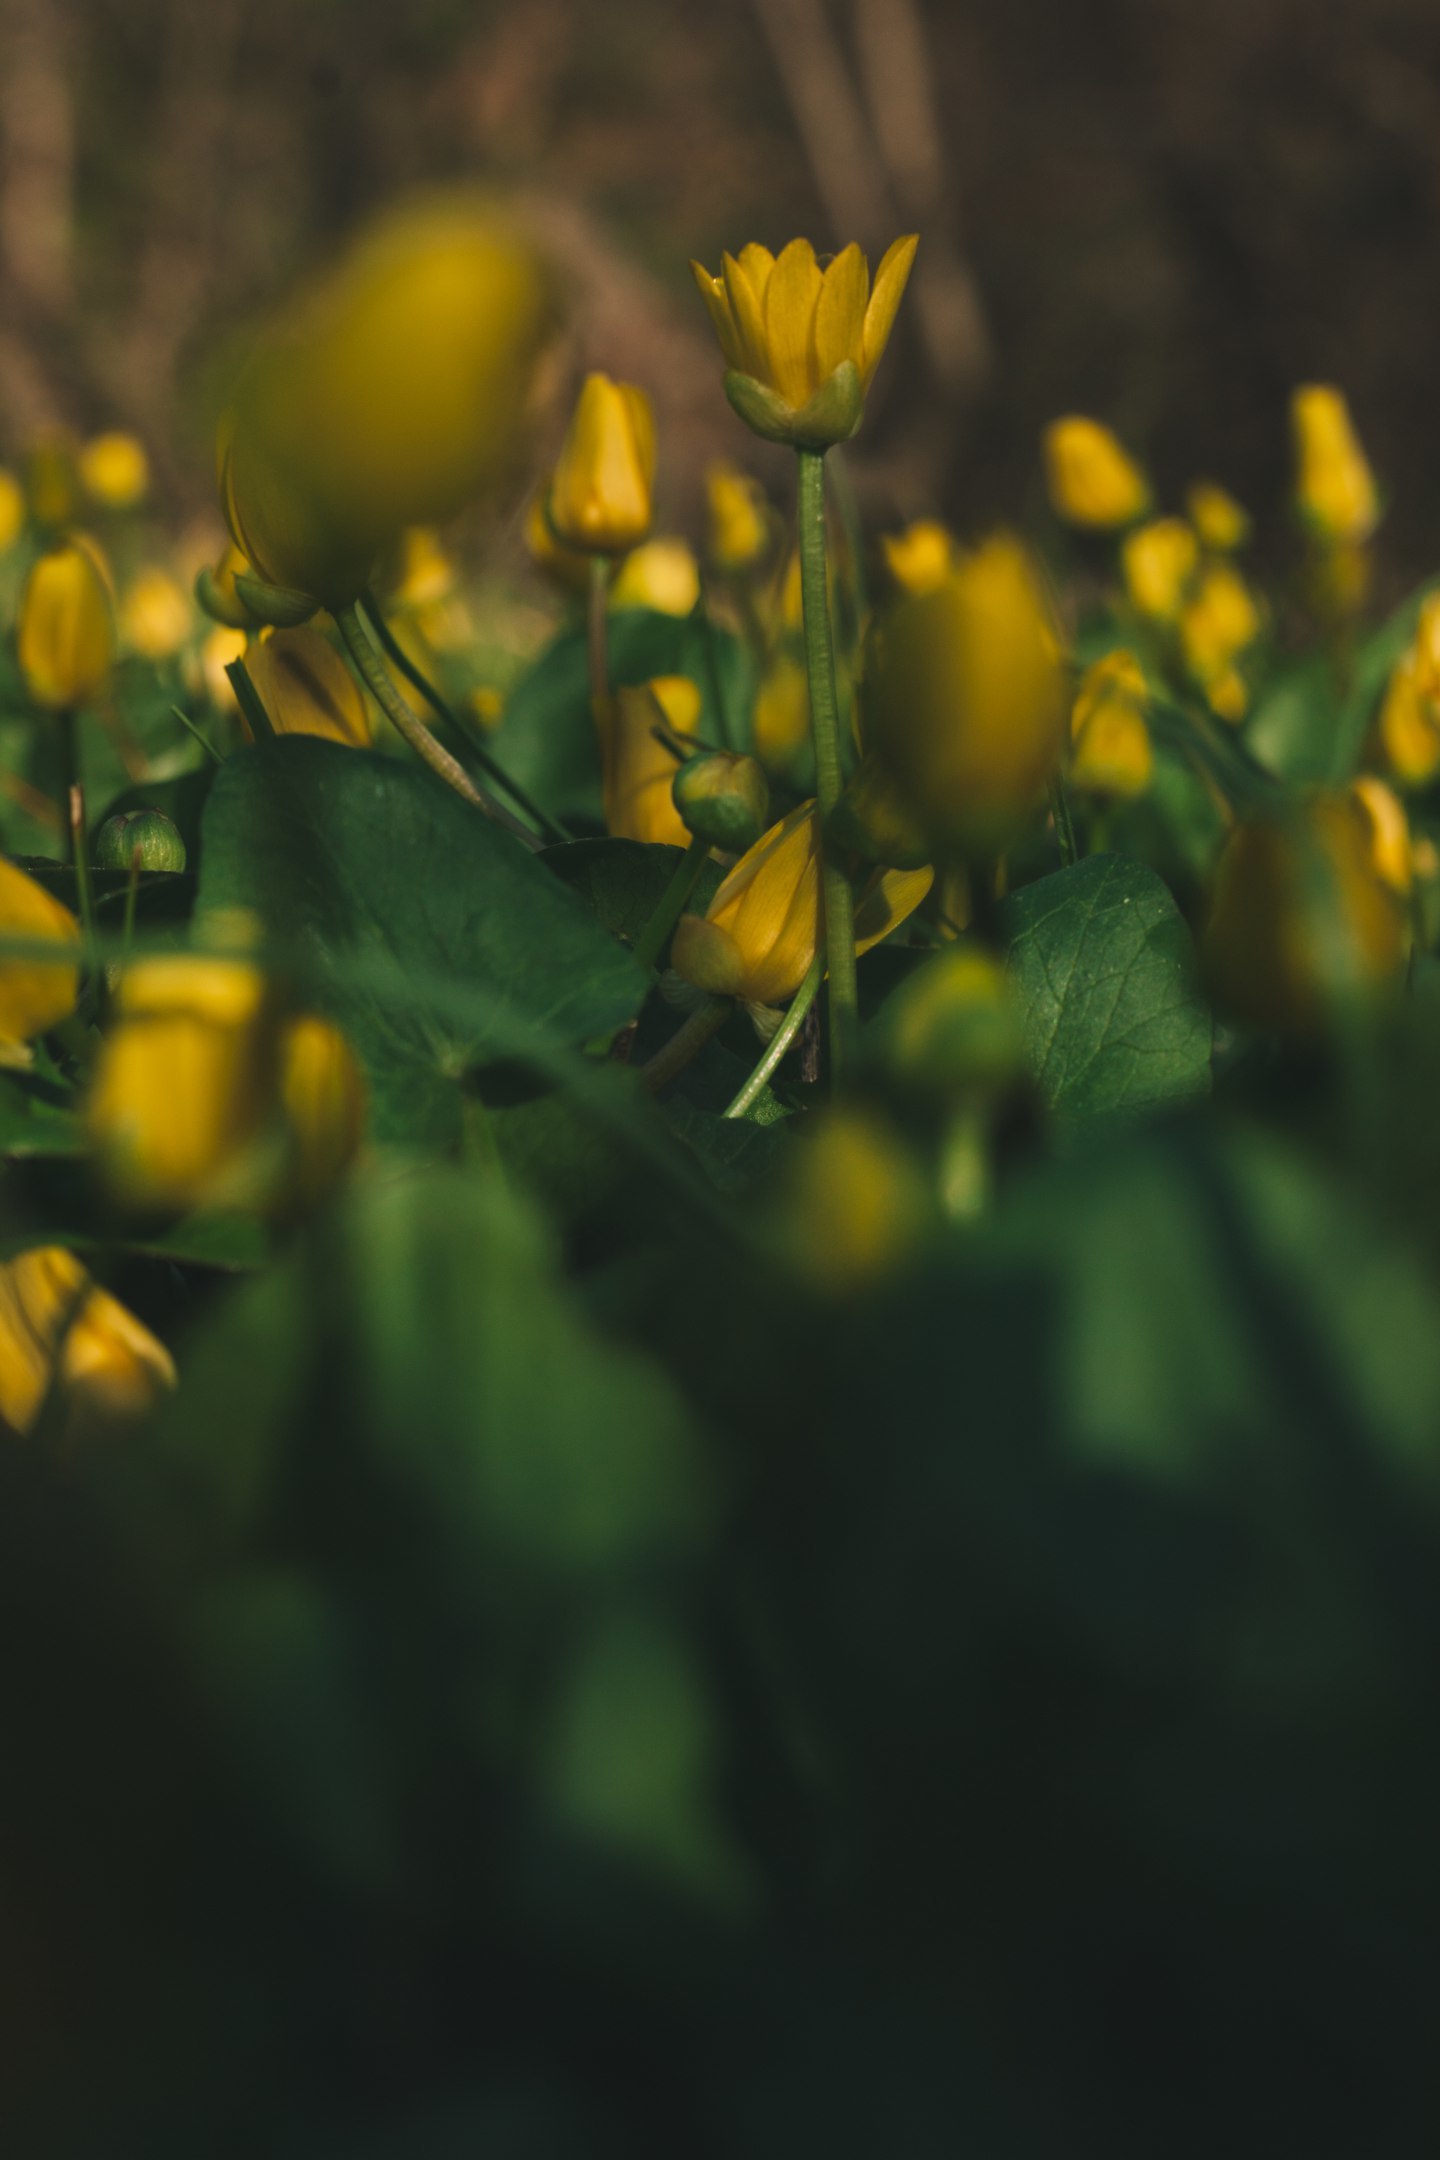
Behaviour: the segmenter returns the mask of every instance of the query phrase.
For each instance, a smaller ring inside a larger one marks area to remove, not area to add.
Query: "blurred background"
[[[576,358],[646,382],[660,406],[668,521],[693,519],[704,460],[748,449],[718,392],[716,353],[686,270],[687,257],[808,232],[822,249],[859,236],[875,256],[898,230],[923,230],[918,286],[866,428],[859,478],[878,516],[940,509],[965,531],[1024,514],[1036,496],[1036,434],[1050,416],[1075,407],[1105,417],[1148,459],[1166,495],[1205,470],[1270,514],[1284,491],[1286,393],[1308,376],[1339,381],[1394,498],[1381,540],[1383,588],[1434,565],[1433,501],[1440,476],[1440,11],[1431,0],[1206,0],[744,0],[717,10],[659,0],[180,0],[0,0],[0,457],[45,425],[135,427],[150,443],[162,489],[182,508],[206,499],[214,401],[250,323],[368,211],[407,188],[464,175],[495,183],[543,236],[568,288]]]

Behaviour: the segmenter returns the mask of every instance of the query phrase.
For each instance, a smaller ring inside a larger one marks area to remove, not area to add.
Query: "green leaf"
[[[1012,987],[1020,1011],[1029,1062],[1046,1104],[1068,1118],[1133,1111],[1202,1094],[1209,1088],[1212,1029],[1209,1010],[1198,988],[1191,936],[1168,890],[1153,871],[1129,859],[1099,854],[1023,888],[1001,910]]]
[[[684,857],[682,848],[620,839],[580,839],[547,848],[540,859],[582,898],[608,931],[633,945],[646,924]],[[725,872],[712,860],[702,868],[688,907],[693,912],[703,912]]]
[[[298,737],[236,754],[216,777],[204,822],[201,908],[253,910],[275,941],[283,941],[311,991],[346,1029],[367,1066],[377,1136],[443,1146],[457,1141],[461,1123],[459,1083],[468,1070],[491,1060],[578,1044],[628,1021],[645,995],[642,972],[595,918],[526,848],[417,766]]]

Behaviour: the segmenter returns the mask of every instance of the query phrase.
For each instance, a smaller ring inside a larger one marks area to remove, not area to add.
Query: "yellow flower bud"
[[[373,737],[364,695],[351,668],[321,631],[305,627],[267,632],[250,646],[246,656],[246,670],[277,735],[310,735],[351,747],[368,748]]]
[[[781,1245],[791,1263],[819,1289],[840,1297],[864,1292],[895,1272],[925,1236],[932,1210],[925,1183],[912,1157],[889,1125],[869,1111],[845,1110],[830,1113],[793,1151],[781,1200],[778,1227]]]
[[[0,467],[0,556],[8,552],[23,535],[26,519],[26,505],[24,491],[13,473]]]
[[[318,1015],[303,1015],[287,1023],[279,1044],[281,1101],[290,1140],[290,1158],[284,1196],[291,1206],[310,1208],[324,1198],[358,1154],[365,1133],[366,1093],[362,1069],[346,1037],[334,1023]]]
[[[1422,602],[1414,640],[1391,673],[1379,719],[1380,743],[1389,767],[1402,786],[1422,787],[1440,768],[1440,593]]]
[[[61,1247],[31,1249],[0,1267],[0,1419],[18,1434],[29,1432],[53,1387],[64,1397],[70,1416],[131,1417],[142,1413],[177,1382],[173,1361],[164,1346],[115,1298],[93,1285],[78,1258]]]
[[[123,972],[116,998],[117,1022],[101,1049],[87,1105],[87,1127],[102,1175],[116,1198],[128,1206],[166,1210],[253,1202],[271,1189],[278,1089],[277,1030],[262,973],[247,961],[168,956],[134,963]]]
[[[708,751],[690,757],[674,774],[671,797],[688,833],[727,855],[741,855],[761,837],[769,813],[770,793],[762,768],[753,757],[722,751]]]
[[[1071,715],[1072,756],[1070,777],[1079,788],[1124,797],[1143,795],[1153,779],[1154,753],[1145,717],[1148,694],[1143,669],[1133,653],[1119,649],[1093,664],[1083,676]]]
[[[53,711],[71,708],[93,700],[106,686],[114,659],[115,629],[111,595],[101,556],[90,542],[74,538],[38,558],[28,576],[20,602],[17,632],[17,656],[29,695],[35,703]]]
[[[26,462],[26,491],[31,517],[43,530],[56,531],[73,523],[80,509],[73,440],[64,431],[47,431],[34,441]]]
[[[613,381],[597,371],[586,377],[552,480],[546,512],[553,532],[562,545],[591,554],[615,554],[629,551],[645,538],[651,524],[655,455],[655,429],[649,398],[638,386]]]
[[[131,434],[115,431],[97,436],[85,444],[80,453],[79,474],[85,490],[95,502],[110,510],[125,510],[139,505],[148,491],[150,479],[149,462],[143,445]]]
[[[1233,553],[1244,546],[1250,534],[1250,518],[1242,506],[1224,489],[1212,482],[1196,481],[1188,491],[1186,501],[1188,515],[1202,545],[1212,553]]]
[[[120,634],[127,648],[152,662],[171,658],[187,642],[195,622],[190,596],[168,572],[157,566],[149,566],[138,573],[123,598],[120,613]]]
[[[1187,669],[1205,688],[1215,709],[1228,719],[1239,719],[1246,705],[1243,686],[1234,674],[1234,662],[1259,634],[1261,623],[1258,609],[1241,575],[1229,562],[1209,562],[1180,614],[1179,631],[1181,653]],[[1238,711],[1234,694],[1239,685]]]
[[[588,590],[590,579],[590,557],[581,551],[562,545],[551,528],[547,510],[554,475],[541,483],[531,498],[525,517],[524,540],[531,559],[553,584],[567,593],[582,595]]]
[[[1403,898],[1409,894],[1414,875],[1410,832],[1405,810],[1396,794],[1378,777],[1366,774],[1351,782],[1346,793],[1359,810],[1368,845],[1371,866],[1384,884]]]
[[[1349,795],[1316,796],[1286,819],[1248,822],[1233,830],[1219,862],[1201,949],[1205,968],[1220,1006],[1253,1028],[1300,1034],[1314,1032],[1335,1000],[1392,978],[1404,964],[1408,941],[1404,907],[1377,869],[1375,832],[1367,809]]]
[[[1058,517],[1081,527],[1111,530],[1130,524],[1143,515],[1150,502],[1150,490],[1145,475],[1111,431],[1091,418],[1072,414],[1055,420],[1044,433],[1043,450],[1050,499]]]
[[[691,267],[727,363],[726,393],[746,424],[767,439],[820,449],[853,435],[862,418],[864,396],[887,343],[918,245],[917,235],[894,241],[879,266],[872,291],[868,261],[854,242],[822,268],[809,240],[795,239],[777,257],[752,242],[735,258],[726,253],[719,276],[693,261]]]
[[[1172,622],[1178,617],[1199,560],[1199,548],[1193,529],[1179,518],[1165,518],[1145,524],[1128,534],[1122,546],[1121,563],[1128,597],[1139,613],[1157,622]]]
[[[1355,432],[1343,393],[1332,386],[1311,384],[1299,387],[1292,396],[1291,417],[1296,466],[1296,500],[1303,522],[1324,543],[1359,543],[1368,538],[1378,522],[1380,509],[1375,480]]]
[[[609,597],[612,608],[643,608],[680,617],[691,615],[700,598],[699,568],[693,551],[682,538],[664,537],[644,543],[625,558],[612,584]]]
[[[807,802],[772,827],[737,863],[717,890],[704,917],[682,915],[672,944],[671,963],[678,973],[702,990],[762,1005],[781,1005],[794,995],[814,959],[817,945],[819,893],[818,837],[814,802]],[[921,903],[930,886],[933,872],[928,869],[875,873],[857,895],[854,921],[857,956],[882,940]]]
[[[602,793],[607,831],[614,837],[687,848],[691,837],[674,803],[671,789],[680,760],[654,732],[664,726],[684,738],[692,737],[701,704],[699,689],[685,678],[660,678],[648,684],[620,687],[597,714],[601,739]]]
[[[771,522],[763,490],[753,478],[731,463],[716,460],[707,467],[705,479],[709,526],[709,552],[716,565],[729,573],[749,568],[761,561],[770,546]]]
[[[770,661],[757,690],[752,723],[754,752],[767,772],[777,778],[785,778],[802,755],[810,738],[809,681],[803,664],[783,653]]]
[[[902,590],[911,593],[927,592],[942,584],[956,566],[960,554],[955,539],[944,525],[934,520],[918,520],[898,534],[883,536],[881,542],[889,574]]]
[[[863,718],[865,739],[895,775],[913,811],[941,845],[989,855],[1001,852],[1039,802],[1063,752],[1066,714],[1062,675],[1049,616],[1035,572],[1019,541],[1001,534],[967,557],[943,584],[924,594],[903,596],[872,627],[864,663]]]
[[[58,1025],[74,1010],[78,991],[78,966],[75,958],[52,965],[30,959],[0,958],[0,1066],[16,1066],[30,1063],[29,1041]],[[49,940],[74,946],[79,940],[79,924],[69,910],[14,864],[0,856],[0,938],[31,941]]]

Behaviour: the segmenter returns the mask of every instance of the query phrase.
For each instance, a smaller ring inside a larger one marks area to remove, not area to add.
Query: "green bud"
[[[98,869],[128,872],[137,856],[142,871],[176,873],[185,870],[187,857],[183,839],[170,819],[157,810],[139,810],[111,816],[100,829],[95,843],[95,858]]]
[[[274,585],[244,573],[235,576],[235,591],[255,621],[276,628],[293,628],[305,623],[317,612],[319,603],[314,597],[298,590]]]
[[[869,863],[902,870],[919,869],[933,860],[933,852],[926,835],[908,807],[887,768],[872,755],[866,755],[851,776],[826,825],[827,835],[834,846]]]
[[[999,1094],[1017,1076],[1021,1061],[1020,1033],[1001,964],[976,944],[959,940],[921,964],[892,995],[874,1024],[874,1040],[886,1070],[904,1089],[944,1100],[965,1092]]]
[[[686,760],[675,773],[671,791],[675,807],[690,834],[724,853],[742,855],[758,842],[769,820],[769,788],[763,771],[755,758],[721,751],[699,753]]]
[[[803,449],[822,451],[855,435],[864,412],[864,391],[859,371],[853,361],[843,360],[802,408],[791,407],[777,392],[741,371],[731,370],[724,377],[724,391],[733,409],[751,430],[764,439]]]

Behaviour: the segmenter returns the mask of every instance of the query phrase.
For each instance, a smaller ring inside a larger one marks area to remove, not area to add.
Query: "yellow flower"
[[[890,1126],[869,1110],[832,1111],[792,1154],[781,1199],[778,1227],[781,1245],[791,1263],[818,1288],[838,1297],[862,1293],[895,1272],[923,1238],[932,1209],[919,1169]]]
[[[1422,787],[1440,768],[1440,593],[1429,596],[1421,606],[1415,638],[1391,674],[1378,722],[1381,748],[1394,776],[1403,786]]]
[[[719,276],[693,261],[691,267],[727,362],[726,391],[739,415],[764,438],[820,449],[853,435],[863,415],[864,396],[887,343],[918,245],[917,235],[895,240],[883,258],[871,289],[868,261],[853,242],[822,269],[809,240],[795,239],[777,257],[752,242],[736,258],[726,253]]]
[[[111,595],[102,559],[91,542],[73,538],[38,558],[30,572],[20,601],[16,651],[29,695],[39,705],[52,710],[68,709],[90,701],[106,686],[114,658],[115,628]]]
[[[1226,719],[1239,720],[1245,708],[1245,689],[1233,667],[1236,660],[1258,635],[1261,625],[1257,607],[1242,577],[1229,562],[1217,561],[1207,565],[1181,613],[1179,627],[1181,651],[1187,669],[1206,690],[1213,708]]]
[[[194,620],[190,596],[167,571],[152,565],[138,572],[121,603],[120,631],[127,648],[155,662],[172,656],[187,642]]]
[[[0,1066],[16,1066],[30,1063],[29,1041],[58,1025],[74,1010],[78,991],[78,968],[75,958],[51,965],[34,959],[0,958]],[[79,924],[69,910],[14,864],[0,856],[0,939],[78,944]]]
[[[166,1210],[249,1202],[268,1189],[274,1175],[264,1144],[274,1140],[279,1079],[278,1034],[263,975],[243,960],[167,956],[134,963],[124,971],[116,997],[117,1023],[102,1045],[87,1106],[87,1128],[103,1177],[115,1196],[125,1205]]]
[[[226,669],[237,660],[246,659],[250,641],[245,631],[217,625],[202,641],[199,658],[199,677],[212,703],[222,711],[233,711],[238,708],[234,690]]]
[[[0,468],[0,554],[6,554],[22,536],[26,520],[26,504],[24,491],[14,474],[6,468]]]
[[[680,617],[691,615],[700,597],[699,569],[694,553],[682,538],[662,537],[644,543],[625,558],[610,588],[610,606],[617,608],[643,608]]]
[[[1067,522],[1088,528],[1113,529],[1128,525],[1145,514],[1151,495],[1145,475],[1108,428],[1085,416],[1067,415],[1049,425],[1042,441],[1050,499],[1057,514]]]
[[[717,890],[704,917],[682,915],[670,954],[674,968],[699,989],[761,1005],[782,1005],[797,991],[815,956],[818,930],[819,886],[818,839],[814,802],[807,802],[772,827],[736,864]],[[875,873],[857,893],[854,919],[857,956],[882,940],[921,903],[933,879],[928,869]]]
[[[1402,897],[1408,895],[1414,878],[1411,840],[1406,812],[1397,795],[1378,777],[1366,774],[1352,781],[1345,793],[1359,809],[1368,845],[1371,866],[1386,886]]]
[[[148,490],[150,477],[148,457],[143,446],[132,434],[115,431],[97,436],[85,444],[80,453],[79,470],[83,486],[94,501],[109,509],[122,510],[134,507],[143,500]]]
[[[0,1266],[0,1418],[18,1434],[30,1430],[54,1386],[72,1412],[125,1417],[140,1414],[177,1381],[169,1351],[117,1300],[92,1284],[80,1261],[61,1247],[35,1248]]]
[[[458,581],[455,563],[434,528],[427,526],[411,526],[401,534],[390,596],[397,607],[422,609],[447,599],[454,593]]]
[[[756,756],[769,774],[782,779],[794,765],[809,741],[810,715],[808,679],[804,666],[790,656],[781,654],[770,662],[757,690],[752,723],[753,744]]]
[[[546,512],[554,535],[564,546],[592,554],[623,554],[645,538],[651,523],[656,450],[653,412],[645,391],[597,372],[586,377],[552,480]]]
[[[562,545],[551,528],[547,507],[554,475],[542,482],[531,497],[526,513],[523,532],[526,548],[534,564],[561,590],[578,596],[587,592],[590,580],[590,558],[582,551]]]
[[[672,800],[672,786],[680,760],[653,731],[667,724],[678,736],[691,737],[700,714],[700,690],[686,678],[674,677],[617,689],[597,715],[601,737],[602,793],[607,831],[612,837],[687,847],[691,837]]]
[[[365,698],[352,670],[322,633],[307,626],[268,632],[248,648],[246,670],[277,734],[310,735],[351,747],[368,748],[372,738]]]
[[[1374,477],[1355,433],[1343,393],[1332,386],[1311,384],[1297,388],[1292,397],[1291,417],[1296,466],[1296,498],[1303,522],[1324,543],[1359,543],[1370,537],[1379,519],[1379,502]]]
[[[867,646],[863,685],[864,741],[889,765],[914,812],[944,851],[956,846],[980,854],[1001,853],[1042,797],[1064,749],[1066,712],[1062,674],[1047,608],[1029,557],[1013,536],[999,535],[963,560],[943,584],[923,594],[904,596],[875,621]]]
[[[1408,941],[1404,906],[1377,866],[1377,841],[1370,808],[1349,794],[1316,796],[1286,818],[1237,825],[1220,857],[1202,942],[1202,957],[1217,1000],[1232,1016],[1257,1029],[1303,1034],[1315,1031],[1335,1001],[1394,977],[1404,964]]]
[[[732,572],[751,567],[764,557],[769,548],[771,532],[769,511],[762,487],[749,475],[727,461],[714,461],[707,467],[705,479],[709,526],[709,553],[719,568]]]
[[[1245,545],[1250,533],[1250,519],[1243,507],[1225,490],[1214,483],[1202,480],[1192,484],[1187,494],[1187,510],[1192,524],[1203,546],[1213,553],[1232,553]]]
[[[1147,790],[1153,777],[1154,753],[1145,717],[1148,694],[1143,670],[1133,653],[1118,649],[1090,666],[1082,679],[1071,715],[1072,754],[1071,776],[1077,787],[1122,797],[1138,796]]]
[[[1199,548],[1193,529],[1179,518],[1165,518],[1145,524],[1127,535],[1121,550],[1122,569],[1129,599],[1141,614],[1158,622],[1172,622],[1178,617],[1199,560]]]
[[[318,1015],[302,1015],[287,1023],[280,1044],[281,1103],[289,1135],[290,1149],[284,1196],[291,1206],[310,1208],[323,1199],[357,1155],[363,1139],[366,1119],[366,1093],[362,1069],[348,1041],[336,1024]]]
[[[943,524],[934,520],[918,520],[898,534],[883,536],[881,543],[889,573],[900,588],[908,593],[924,593],[940,585],[956,566],[959,552],[955,539]]]

